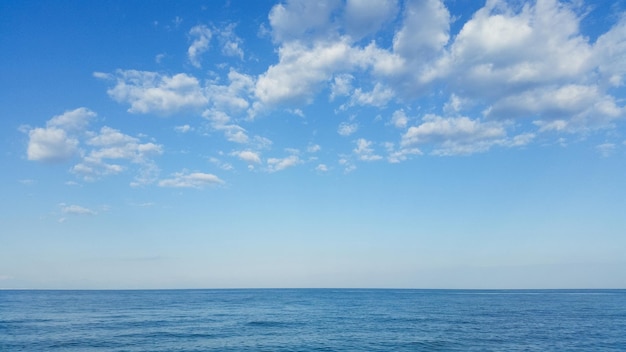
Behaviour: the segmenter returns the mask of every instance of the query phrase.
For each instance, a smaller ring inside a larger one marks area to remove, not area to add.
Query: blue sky
[[[626,2],[557,1],[359,0],[296,1],[212,1],[159,2],[121,1],[3,1],[0,6],[0,133],[2,144],[0,183],[0,288],[181,288],[270,287],[544,288],[626,287]]]

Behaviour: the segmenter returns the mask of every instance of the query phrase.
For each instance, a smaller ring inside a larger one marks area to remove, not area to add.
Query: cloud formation
[[[194,172],[190,173],[187,171],[181,171],[173,174],[171,178],[159,180],[158,185],[161,187],[186,188],[202,188],[208,185],[217,185],[225,183],[220,178],[212,174],[199,172]]]
[[[151,142],[142,142],[139,138],[128,135],[108,126],[104,126],[98,131],[89,130],[89,123],[96,117],[96,113],[86,108],[82,107],[48,119],[45,128],[28,128],[28,136],[27,159],[33,161],[62,163],[74,160],[77,162],[69,169],[72,173],[88,181],[93,181],[103,176],[118,174],[126,170],[129,164],[137,164],[139,175],[145,176],[150,172],[154,172],[156,167],[152,158],[163,153],[163,149],[161,145]],[[144,177],[139,177],[144,182],[149,181]]]
[[[203,25],[198,25],[191,28],[189,35],[193,38],[193,42],[188,49],[188,55],[189,59],[193,66],[200,68],[201,66],[200,59],[200,55],[205,52],[209,49],[209,45],[212,37],[212,32],[207,26]]]
[[[95,215],[98,214],[94,211],[90,209],[81,206],[75,205],[68,205],[64,203],[60,203],[59,206],[61,207],[61,211],[63,214],[80,215]]]
[[[129,113],[162,116],[183,115],[191,120],[176,123],[170,128],[181,134],[204,136],[227,142],[208,159],[223,170],[233,170],[243,161],[249,170],[275,172],[314,161],[317,171],[333,170],[328,165],[341,165],[347,172],[354,170],[359,162],[384,161],[397,164],[422,155],[447,156],[485,152],[495,148],[518,148],[540,141],[562,145],[569,136],[607,133],[625,120],[626,112],[622,96],[626,69],[626,15],[616,16],[615,22],[593,38],[580,29],[589,8],[581,1],[538,0],[529,2],[490,0],[472,14],[455,15],[443,0],[320,1],[284,0],[273,6],[259,28],[260,38],[275,49],[260,61],[238,34],[242,26],[235,23],[222,25],[198,24],[185,31],[188,46],[182,67],[166,73],[136,69],[118,69],[111,73],[95,72],[94,76],[109,83],[108,96],[127,107]],[[29,128],[28,160],[60,163],[78,159],[70,171],[87,180],[125,172],[134,165],[138,172],[134,185],[154,183],[165,186],[201,184],[202,174],[174,173],[172,177],[158,182],[160,169],[153,159],[164,152],[164,146],[105,126],[91,132],[87,127],[96,113],[78,109],[50,119],[44,127]],[[274,125],[284,113],[311,127],[311,133],[292,144],[288,131]],[[311,153],[325,151],[306,158],[292,151],[284,157],[273,148],[284,151],[287,146]],[[608,153],[616,141],[609,140],[599,149]],[[221,61],[212,60],[207,53],[212,45]],[[339,140],[329,140],[316,137],[331,135]]]
[[[195,110],[207,105],[208,101],[201,88],[199,82],[195,77],[182,73],[171,76],[153,72],[133,70],[117,70],[115,74],[95,73],[95,77],[116,81],[115,87],[106,90],[110,97],[119,102],[130,104],[129,113],[154,113],[164,115],[170,115],[177,112]]]
[[[79,108],[74,110],[65,112],[64,114],[56,116],[47,121],[45,128],[33,128],[28,131],[29,140],[27,150],[27,156],[28,160],[50,162],[66,162],[79,153],[79,143],[78,136],[82,130],[86,127],[90,120],[97,115],[93,112],[86,108]]]

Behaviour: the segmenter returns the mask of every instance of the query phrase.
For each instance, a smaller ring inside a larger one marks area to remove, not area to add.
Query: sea
[[[0,351],[81,351],[85,352],[192,351],[509,351],[626,351],[626,290],[427,290],[393,289],[225,289],[221,290],[52,290],[0,290]]]

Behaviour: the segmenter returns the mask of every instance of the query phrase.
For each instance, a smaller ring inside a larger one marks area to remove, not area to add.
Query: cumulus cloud
[[[190,173],[186,171],[182,171],[173,174],[171,178],[161,180],[157,183],[161,187],[186,188],[195,188],[199,189],[209,185],[215,185],[224,184],[224,182],[218,177],[212,174],[207,173],[197,172]]]
[[[56,128],[34,128],[29,133],[29,141],[27,151],[28,160],[52,162],[62,162],[70,159],[78,152],[78,140],[68,136],[64,130]]]
[[[502,124],[495,122],[483,122],[465,117],[446,118],[435,115],[429,114],[423,117],[422,123],[416,126],[411,126],[402,137],[401,145],[405,147],[413,145],[426,144],[433,144],[436,146],[434,153],[439,155],[468,154],[487,150],[493,145],[501,142],[506,136],[506,130]]]
[[[346,31],[352,38],[357,40],[363,37],[377,32],[385,23],[393,20],[399,10],[398,4],[396,0],[381,0],[377,1],[359,0],[347,0],[345,7],[345,21]]]
[[[239,113],[248,109],[250,105],[249,100],[254,88],[254,78],[248,75],[240,73],[233,69],[228,72],[228,84],[221,85],[216,82],[210,83],[205,89],[207,97],[213,109],[233,113]]]
[[[612,27],[609,31],[601,35],[594,44],[593,57],[594,62],[602,76],[603,82],[608,82],[609,86],[620,87],[624,85],[624,75],[626,75],[626,60],[623,59],[626,57],[626,16],[622,15],[619,19],[618,23]]]
[[[196,110],[208,104],[208,99],[204,94],[199,82],[195,77],[182,73],[171,76],[165,75],[155,72],[131,70],[117,70],[114,75],[95,73],[96,77],[116,80],[116,85],[106,91],[110,97],[119,102],[130,104],[129,113],[153,113],[167,115],[188,110]]]
[[[93,148],[83,157],[81,162],[72,167],[71,171],[87,180],[93,180],[101,176],[122,173],[126,168],[119,164],[112,163],[113,160],[128,161],[132,163],[144,165],[150,163],[151,157],[162,154],[162,146],[151,142],[141,143],[139,139],[122,133],[118,130],[105,126],[98,132],[93,132],[89,133],[90,137],[84,143]]]
[[[395,95],[394,91],[388,87],[386,87],[380,83],[376,83],[372,91],[368,92],[363,92],[361,88],[357,88],[354,92],[351,99],[351,105],[368,105],[378,107],[382,107],[386,105],[388,101],[392,99]]]
[[[67,161],[78,154],[79,148],[79,141],[78,136],[96,114],[92,111],[86,108],[79,108],[74,110],[65,112],[64,114],[56,116],[47,121],[45,128],[33,128],[28,131],[29,140],[27,150],[27,156],[28,160],[49,162],[62,162]]]
[[[318,1],[298,0],[290,0],[285,3],[280,3],[274,6],[271,10],[268,17],[272,28],[272,34],[275,41],[281,42],[299,39],[304,35],[319,37],[326,37],[330,34],[329,29],[332,20],[331,15],[341,5],[341,0],[322,0]]]
[[[247,150],[243,150],[245,151],[238,151],[231,153],[235,156],[242,160],[252,164],[259,164],[261,163],[261,159],[259,153],[253,151]]]
[[[460,109],[460,102],[482,101],[487,103],[485,110],[487,117],[502,119],[534,119],[543,130],[575,131],[608,126],[615,120],[624,116],[624,111],[602,86],[593,82],[598,72],[604,74],[607,82],[620,80],[620,65],[612,65],[626,57],[626,50],[621,50],[619,44],[626,36],[618,34],[622,21],[604,35],[593,45],[580,31],[580,20],[575,3],[566,3],[553,0],[545,0],[519,6],[503,1],[490,1],[468,21],[456,37],[449,50],[433,67],[432,73],[442,79],[456,78],[450,81],[456,92],[448,106],[448,112]],[[617,46],[617,50],[606,51],[608,41]]]
[[[317,144],[310,144],[307,148],[307,152],[311,153],[315,153],[321,150],[321,146]]]
[[[269,106],[292,101],[308,101],[320,88],[322,83],[328,81],[334,72],[342,68],[350,68],[350,62],[359,58],[353,57],[358,53],[354,52],[346,40],[334,42],[316,42],[312,48],[299,42],[289,42],[279,48],[279,63],[268,68],[266,72],[259,76],[255,88],[255,96],[262,103]]]
[[[86,108],[82,107],[74,110],[68,111],[61,115],[55,116],[46,123],[47,127],[57,128],[62,129],[66,131],[81,131],[85,129],[92,119],[96,117],[96,113]]]
[[[607,94],[603,94],[597,86],[568,84],[558,87],[545,87],[527,91],[500,99],[487,110],[487,116],[502,116],[520,118],[526,116],[537,117],[540,125],[556,121],[563,121],[564,123],[560,130],[573,130],[606,126],[611,122],[623,116],[625,109],[618,106],[614,98]]]
[[[218,39],[220,42],[222,48],[221,53],[226,56],[237,57],[242,60],[244,59],[244,53],[242,47],[243,42],[241,38],[237,36],[234,32],[236,25],[234,24],[230,24],[218,31]]]
[[[359,160],[366,161],[372,161],[381,160],[382,156],[375,154],[374,150],[372,147],[372,142],[362,138],[361,138],[356,141],[356,146],[353,151],[357,156]]]
[[[269,17],[275,42],[279,44],[278,61],[259,76],[254,89],[255,106],[271,106],[283,103],[298,104],[311,102],[321,87],[328,86],[330,102],[347,95],[351,98],[343,108],[366,105],[383,107],[399,95],[405,100],[423,97],[437,87],[444,85],[450,100],[441,107],[434,104],[433,108],[448,115],[462,115],[466,108],[482,110],[486,119],[509,120],[531,119],[540,130],[579,131],[591,128],[609,127],[626,114],[623,106],[606,89],[622,86],[626,67],[626,21],[622,18],[593,44],[580,31],[582,9],[579,2],[545,0],[521,4],[513,1],[489,1],[461,26],[457,34],[450,34],[450,24],[455,20],[442,0],[410,0],[403,3],[401,14],[396,1],[367,2],[355,0],[342,3],[337,1],[315,2],[291,1],[274,6]],[[363,43],[359,38],[376,33],[384,24],[394,21],[400,25],[393,35],[391,46],[385,47],[374,41]],[[405,126],[400,118],[396,127]],[[364,86],[374,87],[369,92]]]
[[[353,75],[347,74],[341,74],[334,77],[334,81],[331,85],[331,89],[330,100],[333,101],[336,97],[349,95],[352,90],[353,90],[352,83],[354,79]]]
[[[245,129],[237,124],[233,123],[232,118],[227,114],[221,111],[210,109],[205,111],[202,115],[205,118],[210,122],[210,126],[213,130],[223,132],[226,139],[231,142],[242,144],[248,143],[250,139]]]
[[[397,110],[392,114],[391,121],[392,125],[396,127],[401,129],[406,128],[406,127],[408,123],[408,118],[404,112],[403,110]]]
[[[413,64],[418,63],[425,63],[437,56],[448,42],[449,36],[450,14],[441,0],[408,0],[404,10],[402,26],[399,31],[395,34],[393,41],[393,51]]]
[[[350,123],[344,122],[339,125],[337,132],[342,136],[348,136],[355,133],[358,129],[358,124],[356,123]]]
[[[402,147],[404,146],[397,147],[394,143],[390,142],[386,142],[384,145],[386,149],[388,154],[387,159],[389,163],[397,163],[402,162],[406,160],[415,155],[422,155],[422,151],[418,148],[414,147]]]
[[[28,130],[29,140],[27,150],[28,160],[48,162],[66,162],[77,158],[77,163],[71,167],[69,171],[86,180],[92,181],[102,176],[118,174],[126,170],[128,163],[139,165],[139,173],[145,173],[144,169],[149,168],[154,169],[152,157],[162,154],[162,146],[152,142],[141,142],[139,138],[124,134],[120,131],[104,125],[98,132],[87,129],[90,122],[97,114],[86,108],[79,108],[54,117],[47,121],[45,128],[33,128]]]
[[[300,164],[301,162],[300,158],[296,155],[292,155],[282,158],[268,158],[267,161],[268,172],[274,172],[286,169],[286,168],[294,166]]]
[[[335,106],[334,113],[356,116],[371,107],[379,108],[385,126],[391,132],[381,140],[357,138],[359,133],[370,133],[370,127],[350,116],[336,128],[340,136],[354,136],[355,148],[340,155],[346,170],[353,170],[352,160],[400,162],[420,154],[443,155],[467,154],[485,151],[495,146],[516,147],[527,145],[538,137],[549,138],[550,134],[575,133],[612,128],[625,118],[626,109],[616,92],[623,88],[626,71],[626,21],[623,16],[594,42],[580,30],[585,10],[578,1],[539,0],[526,2],[491,0],[469,17],[451,13],[443,0],[319,1],[287,0],[273,6],[268,16],[269,33],[277,55],[276,61],[251,74],[224,64],[202,81],[186,72],[173,75],[147,71],[119,70],[112,74],[94,73],[96,77],[116,82],[107,92],[116,101],[129,105],[129,112],[169,115],[184,111],[203,112],[205,132],[215,132],[237,145],[236,151],[225,155],[275,171],[303,163],[295,153],[285,158],[261,159],[259,150],[270,147],[271,141],[254,134],[251,125],[259,113],[275,110],[299,115],[304,123],[310,123],[315,114],[311,108],[305,116],[300,106],[315,102],[322,94]],[[32,160],[62,161],[81,155],[85,160],[75,166],[74,173],[122,173],[129,166],[115,160],[144,160],[161,152],[158,145],[127,139],[123,146],[98,146],[92,138],[78,136],[87,121],[68,116],[49,122],[46,128],[30,129],[28,158]],[[189,62],[198,68],[212,41],[223,56],[244,60],[243,41],[235,34],[236,24],[230,24],[220,29],[199,25],[190,30]],[[192,130],[189,125],[174,127],[180,133]],[[451,33],[451,23],[462,20],[457,27]],[[139,154],[139,145],[152,153]]]

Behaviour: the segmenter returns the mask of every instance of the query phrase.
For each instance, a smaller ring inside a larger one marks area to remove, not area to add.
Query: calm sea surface
[[[296,289],[292,290],[196,290],[128,291],[0,291],[0,351],[331,351],[626,351],[626,290],[487,291],[441,290],[364,290]]]

